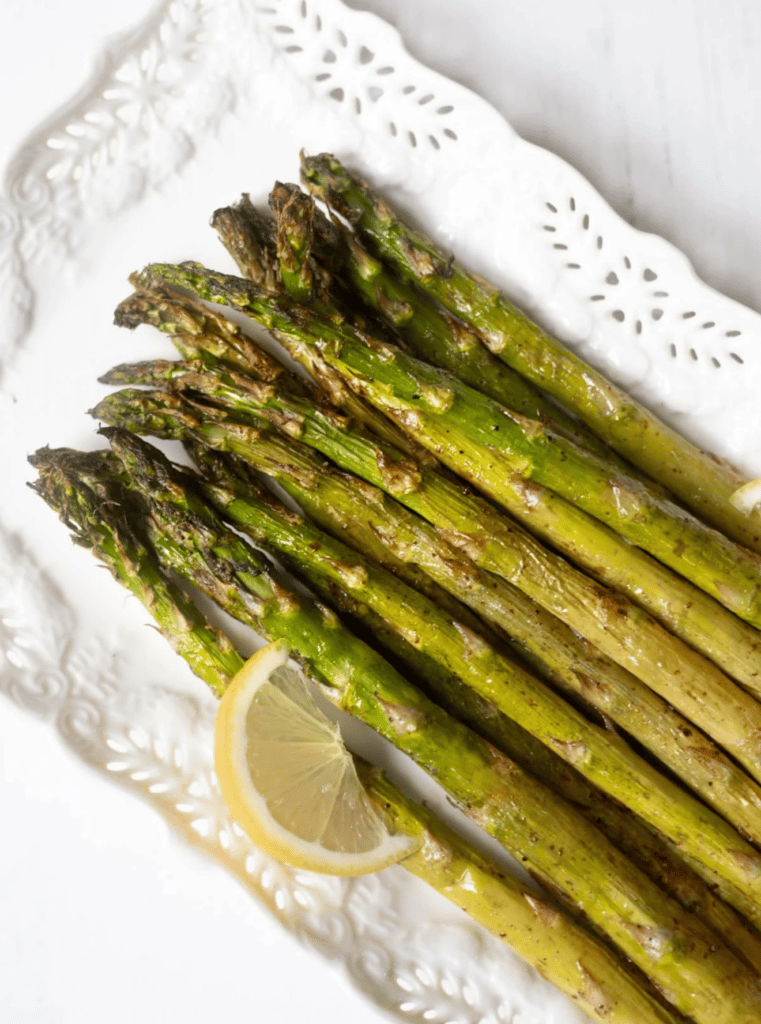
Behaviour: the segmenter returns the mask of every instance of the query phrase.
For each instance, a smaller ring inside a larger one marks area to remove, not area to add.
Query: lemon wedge
[[[345,748],[337,726],[318,708],[301,674],[288,665],[288,645],[278,640],[260,649],[238,672],[223,695],[216,720],[214,762],[221,793],[235,821],[264,852],[292,866],[326,874],[350,876],[372,873],[400,860],[418,848],[419,841],[404,834],[391,834],[365,793],[358,778],[351,754]]]

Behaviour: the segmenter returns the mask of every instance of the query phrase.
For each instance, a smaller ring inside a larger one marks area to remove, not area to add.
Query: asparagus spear
[[[395,827],[421,837],[423,841],[420,850],[401,864],[405,869],[425,881],[516,951],[544,977],[566,993],[596,1022],[675,1021],[672,1013],[635,985],[603,946],[591,940],[564,916],[527,886],[498,871],[479,852],[420,805],[409,800],[380,772],[355,759],[360,778],[370,799]]]
[[[634,676],[594,652],[541,606],[552,606],[560,615],[574,609],[573,625],[581,623],[576,589],[570,603],[560,560],[550,558],[530,542],[516,546],[514,532],[489,506],[432,473],[413,478],[408,466],[387,456],[381,461],[376,444],[353,432],[341,438],[345,427],[333,417],[314,418],[313,423],[325,427],[322,448],[417,512],[439,527],[438,533],[419,517],[403,517],[401,505],[373,490],[362,488],[357,498],[349,478],[311,460],[305,448],[292,442],[283,446],[266,433],[267,421],[259,418],[257,430],[220,418],[220,411],[204,406],[194,410],[177,395],[128,391],[123,397],[112,395],[95,411],[100,419],[128,424],[139,432],[180,439],[191,436],[206,444],[229,448],[275,478],[312,516],[357,547],[358,530],[368,523],[359,546],[381,561],[384,547],[420,566],[487,620],[506,627],[530,662],[552,667],[549,677],[565,691],[576,692],[640,740],[746,835],[760,836],[759,789],[721,750]],[[285,407],[276,403],[278,410],[276,424],[320,447],[320,429],[309,431],[309,419],[296,416],[294,406],[288,406],[292,419],[285,419]],[[474,571],[473,561],[511,576],[535,594],[540,605],[495,577]],[[650,657],[656,662],[664,656],[651,629]],[[594,587],[591,594],[602,602],[601,612],[611,612],[605,597]],[[606,618],[599,616],[599,629],[607,633]],[[588,582],[577,576],[576,584],[588,589]]]
[[[553,605],[544,605],[595,643],[604,652],[639,677],[737,756],[753,775],[759,773],[761,711],[756,702],[733,685],[730,680],[619,595],[589,584],[589,580],[534,544],[534,553],[544,564],[549,577],[565,579],[567,586],[555,595],[548,591],[545,579],[536,580],[539,590]],[[285,301],[261,295],[250,283],[185,264],[181,267],[155,265],[147,274],[185,280],[207,297],[236,304],[252,312],[279,337],[289,337],[292,347],[319,345],[332,365],[337,365],[380,404],[447,406],[451,392],[417,383],[409,366],[400,362],[401,353],[388,354],[387,346],[378,346],[379,354],[358,341],[351,332],[302,312],[298,324],[292,318],[292,310]],[[489,451],[484,467],[474,461],[474,447],[459,437],[456,445],[440,430],[440,450],[446,445],[450,464],[527,519],[533,529],[567,552],[577,553],[581,547],[594,563],[605,552],[630,564],[630,548],[573,505],[509,473],[501,473],[498,462]],[[365,368],[371,364],[380,381],[356,373],[335,353],[349,348]],[[521,573],[521,589],[531,585],[527,578],[537,567],[524,565],[521,558],[501,573],[517,583],[516,573]],[[414,431],[423,421],[438,420],[438,413],[427,418],[417,409],[406,409],[398,419]],[[680,685],[683,672],[694,672],[701,681],[700,691]],[[645,638],[635,651],[631,644],[634,624]],[[573,607],[565,606],[569,580],[575,589]],[[404,399],[389,398],[394,386],[406,392]],[[587,616],[582,602],[593,602],[593,616]],[[522,545],[531,544],[529,538],[513,532]],[[578,615],[585,619],[586,627],[577,627]],[[542,604],[541,595],[527,591]]]
[[[497,871],[477,850],[420,805],[408,800],[383,774],[355,758],[362,785],[379,812],[387,816],[395,828],[423,837],[420,850],[402,862],[403,868],[422,879],[515,950],[547,979],[567,994],[594,1020],[604,1024],[642,1024],[652,1021],[675,1021],[671,1013],[636,986],[603,945],[597,943],[545,900],[513,877]]]
[[[556,908],[508,876],[498,873],[471,847],[421,808],[408,801],[383,777],[358,760],[368,795],[400,826],[424,836],[425,846],[420,855],[402,865],[466,909],[473,918],[511,945],[542,974],[578,1002],[594,1019],[626,1024],[668,1024],[676,1019],[669,1010],[655,1002],[632,978],[616,956]],[[42,475],[35,488],[59,512],[81,545],[89,547],[146,606],[171,644],[186,658],[194,671],[219,695],[243,662],[222,632],[207,624],[180,589],[163,575],[152,553],[147,549],[112,500],[103,500],[67,467],[74,453],[42,451],[34,460]],[[107,488],[114,497],[113,481]]]
[[[761,938],[729,905],[718,899],[704,882],[663,838],[586,780],[583,775],[463,683],[461,679],[402,636],[362,602],[355,601],[325,581],[312,579],[311,586],[342,612],[359,619],[388,652],[430,697],[575,806],[642,870],[655,880],[662,888],[717,931],[755,970],[761,970]],[[186,449],[208,477],[232,491],[248,494],[253,485],[249,465],[236,456],[205,447],[201,442],[185,440]],[[352,529],[343,514],[330,515],[318,504],[315,510],[327,529],[338,524],[341,538],[347,540],[342,524],[346,523],[353,547],[365,552],[370,549],[387,568],[372,522],[367,530]],[[589,664],[583,652],[575,667],[596,689],[605,685],[600,681],[591,682]],[[410,551],[419,545],[409,538],[407,523],[398,524],[401,544]],[[301,476],[301,483],[308,487],[318,481],[309,471]],[[372,495],[368,492],[366,505],[378,509]],[[529,628],[537,628],[536,619],[530,619]],[[274,478],[284,484],[281,471]],[[689,750],[687,760],[694,760]]]
[[[302,159],[302,174],[307,188],[350,220],[362,237],[368,238],[405,278],[418,284],[445,307],[476,329],[492,352],[579,417],[605,442],[667,488],[714,526],[756,551],[761,551],[761,520],[757,513],[743,513],[731,505],[730,497],[744,481],[727,462],[701,451],[523,315],[493,287],[461,268],[429,239],[399,222],[385,202],[328,154]]]
[[[401,426],[452,470],[463,475],[509,507],[516,515],[531,518],[526,509],[526,490],[533,482],[555,493],[619,532],[622,536],[680,573],[734,612],[756,626],[761,626],[761,558],[707,527],[670,502],[649,491],[640,481],[621,475],[612,479],[606,466],[534,420],[528,420],[508,410],[451,377],[388,346],[365,345],[347,333],[322,346],[326,359],[348,384]]]
[[[307,665],[338,706],[356,713],[433,774],[470,817],[515,851],[540,879],[555,877],[556,884],[610,934],[681,1012],[690,1013],[697,1022],[748,1022],[758,1013],[761,997],[757,980],[717,941],[712,933],[663,894],[579,815],[493,748],[447,716],[406,683],[380,658],[323,614],[320,625],[312,618],[302,633]],[[227,587],[217,591],[219,561],[225,561],[243,588],[249,578],[238,537],[213,524],[185,484],[186,477],[136,439],[111,431],[110,440],[144,457],[138,474],[145,483],[154,464],[158,470],[151,484],[152,517],[157,528],[150,535],[162,540],[162,559],[224,601]],[[277,586],[282,615],[290,620],[289,635],[305,609],[305,602]],[[248,622],[261,627],[258,602],[252,602],[247,613]],[[266,612],[270,625],[277,626],[277,613]],[[242,599],[232,611],[236,615],[247,603]],[[549,844],[538,841],[541,834],[553,836]],[[212,555],[213,573],[205,555]],[[263,586],[261,570],[255,578]]]
[[[311,258],[313,246],[313,221],[314,199],[299,190],[277,183],[268,199],[276,220],[276,248],[282,284],[286,291],[294,300],[309,304],[313,300],[315,289],[315,273]]]

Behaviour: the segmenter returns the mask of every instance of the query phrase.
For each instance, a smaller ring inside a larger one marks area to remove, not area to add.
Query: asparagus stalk
[[[639,988],[606,949],[535,892],[511,876],[497,871],[477,850],[420,805],[409,800],[381,773],[355,758],[359,777],[375,808],[389,819],[394,828],[422,838],[420,850],[401,863],[406,870],[422,879],[516,951],[544,977],[567,994],[595,1021],[605,1024],[645,1024],[652,1021],[675,1022],[672,1013]]]
[[[273,381],[286,371],[281,364],[258,346],[235,325],[228,323],[226,328],[224,318],[200,303],[183,295],[163,282],[132,276],[132,283],[139,289],[116,307],[115,320],[116,324],[132,329],[141,323],[151,323],[169,335],[184,359],[207,361],[209,356],[219,358],[262,381]],[[427,450],[412,441],[385,417],[355,395],[317,354],[303,349],[297,361],[305,368],[336,407],[343,409],[372,432],[426,462],[434,463]],[[291,373],[288,387],[302,394],[308,394],[309,386]],[[216,211],[214,222],[217,226],[224,222],[230,208]],[[224,238],[232,229],[226,226]]]
[[[523,315],[493,287],[463,269],[429,239],[401,223],[385,202],[328,154],[303,158],[302,173],[307,188],[350,220],[362,237],[370,239],[377,249],[405,278],[418,284],[444,306],[478,331],[488,348],[503,361],[570,410],[616,451],[665,486],[707,521],[750,548],[761,552],[761,520],[757,513],[742,513],[731,504],[730,497],[744,481],[728,463],[701,451]]]
[[[368,306],[379,314],[420,357],[455,373],[468,384],[519,413],[545,423],[613,465],[614,469],[632,474],[636,471],[578,422],[488,351],[478,336],[441,308],[433,305],[423,293],[388,273],[381,262],[373,259],[350,232],[331,222],[317,209],[313,199],[294,185],[276,184],[269,198],[276,220],[275,236],[283,290],[295,300],[335,312],[353,306],[347,316],[357,325],[357,302],[350,303],[345,293],[337,296],[341,272],[347,273],[350,282]],[[246,272],[249,265],[266,259],[267,249],[259,261],[238,259],[240,248],[250,249],[249,239],[262,217],[250,204],[235,211],[224,233],[224,242],[244,275],[257,282],[257,276]],[[312,258],[316,241],[321,242],[319,263]],[[246,211],[252,216],[252,225],[246,224]]]
[[[761,707],[724,675],[621,596],[590,584],[589,580],[534,544],[534,551],[548,570],[554,565],[555,571],[548,576],[574,584],[573,607],[565,606],[568,587],[556,594],[548,593],[546,579],[537,580],[540,592],[554,604],[548,608],[595,643],[605,653],[637,675],[739,758],[752,774],[759,774]],[[262,295],[250,283],[187,265],[180,267],[154,266],[150,273],[185,280],[208,297],[225,300],[251,311],[280,337],[288,330],[293,346],[320,346],[333,366],[338,365],[366,394],[371,390],[377,403],[395,407],[414,404],[399,416],[400,422],[430,441],[423,422],[439,419],[436,413],[426,418],[416,406],[448,405],[450,393],[419,383],[399,352],[389,354],[386,345],[373,352],[350,333],[314,316],[306,331],[305,316],[295,325],[288,304]],[[594,563],[605,552],[631,566],[631,547],[573,505],[532,484],[502,472],[493,452],[486,451],[486,462],[480,467],[473,456],[485,454],[460,436],[454,445],[440,425],[437,448],[443,451],[446,444],[450,464],[529,521],[532,528],[562,550],[576,554],[581,547]],[[366,369],[370,363],[379,380],[357,373],[334,353],[349,349]],[[529,585],[527,578],[537,567],[524,565],[520,556],[503,575],[517,583],[516,573],[521,573],[521,590]],[[695,673],[701,681],[700,691],[680,685],[684,672]],[[631,645],[634,624],[645,638],[635,651]],[[522,546],[531,545],[529,537],[512,531]],[[582,598],[593,606],[593,615],[586,615]],[[404,398],[390,397],[394,387],[405,392]],[[586,622],[587,629],[576,624],[579,614]],[[538,593],[528,592],[543,604]]]
[[[476,850],[400,794],[389,781],[358,760],[367,793],[396,824],[424,837],[424,851],[403,866],[467,909],[472,917],[506,942],[596,1019],[625,1024],[668,1024],[676,1019],[670,1011],[653,1000],[634,980],[615,955],[556,908],[513,879],[497,872]],[[153,555],[139,539],[112,501],[105,501],[66,469],[74,453],[42,451],[34,460],[42,475],[35,488],[62,516],[80,544],[90,548],[109,567],[116,579],[137,595],[155,617],[160,630],[218,696],[244,661],[234,653],[225,635],[207,623],[181,591],[163,575]]]
[[[313,241],[314,199],[297,189],[276,183],[269,200],[276,222],[276,248],[282,285],[287,293],[295,300],[308,304],[313,300],[315,291],[315,275],[312,259]]]
[[[610,477],[608,467],[535,421],[523,418],[441,372],[390,347],[364,346],[353,337],[334,338],[326,358],[349,385],[391,418],[453,470],[469,479],[524,518],[532,518],[526,507],[526,488],[536,483],[608,525],[627,539],[687,578],[752,625],[761,626],[761,558],[727,539],[629,476]]]
[[[584,818],[499,753],[413,689],[377,655],[324,615],[318,629],[313,619],[302,632],[304,659],[337,705],[360,716],[435,776],[466,814],[514,850],[540,879],[551,879],[618,943],[625,954],[641,967],[679,1011],[691,1014],[696,1022],[751,1022],[761,1006],[761,994],[756,977],[717,941],[714,934],[666,896],[615,849]],[[213,525],[180,474],[159,454],[121,432],[110,432],[110,439],[131,452],[127,460],[145,484],[153,464],[158,470],[151,484],[151,507],[157,534],[176,549],[171,568],[183,569],[188,578],[214,591],[221,559],[244,587],[249,576],[237,536]],[[283,615],[296,621],[305,602],[278,586]],[[248,622],[260,626],[257,601],[248,608]],[[210,574],[204,553],[213,553],[214,572]],[[553,836],[549,843],[540,842],[541,834]]]
[[[730,906],[715,896],[706,884],[659,835],[586,780],[583,775],[463,683],[460,678],[408,641],[365,604],[349,598],[344,592],[321,580],[310,580],[313,588],[342,612],[359,619],[388,652],[434,700],[579,809],[591,821],[640,868],[683,905],[707,923],[756,970],[761,971],[761,938]],[[186,442],[186,449],[210,478],[233,492],[247,494],[252,486],[250,467],[236,456],[205,447],[197,441]],[[352,546],[366,554],[371,550],[386,567],[398,568],[395,559],[385,563],[383,550],[378,548],[373,523],[365,530],[353,528],[340,512],[331,516],[317,502],[316,517],[328,529],[337,525],[342,539],[348,539],[340,524],[346,522]],[[405,523],[397,523],[401,545],[411,550],[419,547]],[[589,665],[582,655],[575,668],[596,689],[605,683],[589,677]],[[317,480],[309,471],[299,477],[307,488]],[[366,503],[375,510],[378,506],[369,492]],[[280,469],[275,478],[281,485],[285,482]],[[530,619],[530,626],[537,628],[536,619]]]

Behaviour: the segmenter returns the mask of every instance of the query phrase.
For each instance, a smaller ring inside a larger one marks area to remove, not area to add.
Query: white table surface
[[[0,1021],[16,1024],[76,1024],[223,1019],[344,1024],[388,1019],[334,970],[297,944],[222,871],[204,862],[174,837],[152,811],[74,762],[59,746],[53,731],[3,699],[0,705],[0,795],[4,830],[0,848]],[[490,99],[524,137],[558,153],[585,173],[614,207],[637,226],[665,236],[688,255],[706,282],[761,311],[761,191],[758,180],[761,146],[758,118],[761,96],[761,8],[744,0],[532,0],[354,0],[351,6],[376,12],[399,27],[413,55]],[[4,165],[24,135],[78,87],[103,37],[135,23],[150,6],[146,2],[99,4],[86,0],[44,7],[7,0],[0,44],[0,82],[5,99],[0,120],[0,160]]]

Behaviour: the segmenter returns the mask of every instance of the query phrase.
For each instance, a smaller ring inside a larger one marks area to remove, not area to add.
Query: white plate
[[[561,336],[700,440],[759,475],[759,316],[699,282],[684,257],[661,239],[633,231],[577,172],[547,151],[522,141],[486,101],[411,59],[387,24],[328,0],[262,0],[257,4],[177,1],[156,7],[135,30],[117,39],[71,101],[30,134],[10,164],[3,205],[5,322],[14,328],[2,341],[0,563],[4,667],[2,675],[6,810],[3,887],[13,926],[1,939],[13,998],[1,1012],[4,1020],[56,1021],[109,1019],[206,1019],[212,1010],[276,1020],[370,1020],[385,1006],[404,1019],[572,1022],[579,1013],[505,951],[395,868],[373,879],[341,882],[297,874],[265,861],[231,827],[211,776],[209,742],[214,703],[146,623],[146,614],[84,552],[73,548],[47,508],[26,489],[26,454],[44,444],[90,447],[98,443],[86,411],[103,393],[94,378],[114,363],[169,351],[149,330],[129,335],[110,326],[113,307],[127,293],[126,274],[150,260],[196,258],[225,269],[230,264],[206,222],[211,211],[245,191],[262,200],[275,179],[296,180],[298,148],[332,150],[368,173],[463,258],[504,286]],[[457,61],[457,40],[440,32],[462,16],[453,2],[407,37],[410,44],[447,54],[450,68],[479,76]],[[483,47],[496,96],[503,93],[487,35],[476,26],[467,38]],[[95,771],[143,798],[146,807],[100,783]],[[276,923],[316,949],[306,955]],[[541,34],[510,11],[531,39]],[[493,8],[494,24],[505,28],[503,9]],[[185,839],[205,855],[198,859],[182,846]],[[531,82],[527,60],[520,81]]]

